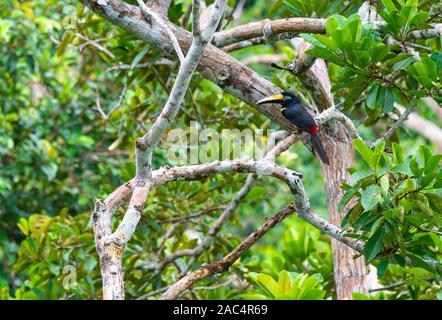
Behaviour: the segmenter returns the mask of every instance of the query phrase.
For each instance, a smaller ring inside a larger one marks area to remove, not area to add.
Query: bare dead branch
[[[107,49],[103,46],[98,43],[101,42],[105,40],[106,39],[90,39],[80,33],[77,32],[76,35],[78,38],[87,41],[78,46],[79,53],[83,52],[84,48],[90,45],[96,48],[108,56],[113,59],[115,58],[114,54]]]
[[[193,263],[194,260],[199,256],[208,248],[209,248],[219,232],[223,224],[230,219],[231,216],[238,206],[243,199],[254,186],[257,178],[257,174],[250,174],[247,178],[245,183],[243,186],[232,199],[223,211],[222,213],[213,225],[209,229],[203,240],[196,247],[192,249],[181,250],[173,253],[165,258],[159,265],[156,274],[160,272],[170,263],[180,257],[187,256],[194,257],[187,265],[184,272],[188,272],[187,271]]]
[[[209,248],[219,232],[223,224],[228,221],[233,213],[244,198],[253,187],[258,177],[257,173],[252,173],[248,175],[245,183],[225,208],[220,216],[210,228],[205,236],[198,246],[192,249],[181,250],[173,253],[161,261],[157,266],[156,271],[151,278],[153,278],[159,274],[167,265],[179,258],[185,256],[190,256],[191,258],[184,269],[181,271],[184,275],[193,264],[197,257],[201,255],[207,248]],[[297,135],[288,135],[288,133],[283,131],[276,131],[268,140],[273,141],[277,139],[284,139],[274,147],[267,150],[263,161],[274,161],[276,157],[286,150],[297,141]]]
[[[317,33],[321,34],[325,33],[325,29],[326,19],[304,18],[290,18],[274,20],[266,19],[256,22],[252,22],[219,32],[214,35],[213,43],[218,47],[222,47],[233,43],[263,36],[268,39],[283,35],[281,38],[290,39],[300,33]],[[410,36],[415,39],[439,38],[442,34],[442,24],[432,24],[433,29],[417,31],[412,32]],[[370,25],[374,29],[379,30],[386,23],[382,21],[368,21],[363,23]]]
[[[162,15],[167,17],[167,12],[169,7],[170,7],[172,0],[149,0],[147,6],[154,11],[157,12]]]
[[[166,23],[162,20],[162,17],[158,16],[156,12],[145,5],[144,1],[142,0],[137,0],[137,2],[141,10],[148,20],[152,21],[153,20],[161,26],[166,31],[178,57],[182,64],[184,60],[184,56],[180,46],[174,34],[170,29]]]
[[[373,148],[374,148],[378,145],[383,141],[388,141],[393,135],[403,124],[405,122],[412,111],[413,110],[413,106],[411,106],[403,112],[397,121],[392,125],[390,127],[384,134],[383,136],[379,138],[374,142],[369,145]]]
[[[283,129],[292,130],[296,129],[293,125],[283,117],[276,105],[270,107],[261,105],[257,106],[256,102],[266,96],[282,90],[274,85],[221,50],[208,43],[199,62],[198,69],[203,76],[217,84],[227,92],[248,103],[275,122],[281,125]],[[176,53],[168,40],[168,36],[165,31],[155,24],[149,24],[142,15],[138,7],[132,6],[119,0],[106,0],[106,5],[90,0],[79,0],[96,13],[102,16],[111,22],[127,30],[132,33],[137,37],[160,49],[170,55]],[[189,50],[192,40],[192,34],[170,23],[169,26],[174,33],[180,43],[181,48],[185,52]]]
[[[242,49],[251,46],[259,44],[262,44],[267,42],[266,38],[262,37],[256,37],[258,38],[254,38],[247,40],[237,42],[221,47],[221,49],[225,52],[230,52]]]
[[[192,0],[192,32],[194,37],[201,37],[200,15],[200,0]]]
[[[208,214],[215,211],[219,211],[220,210],[225,209],[226,206],[222,205],[224,206],[216,206],[204,209],[198,212],[190,214],[185,216],[173,218],[168,218],[155,221],[160,224],[165,223],[171,223],[184,222],[192,220]]]
[[[175,299],[183,292],[188,289],[197,282],[214,274],[226,272],[233,263],[237,260],[251,247],[268,232],[290,215],[296,211],[302,219],[309,219],[313,217],[316,220],[320,221],[318,225],[322,226],[326,233],[333,233],[334,235],[343,239],[354,247],[362,250],[361,243],[348,241],[340,232],[340,229],[330,224],[312,212],[306,212],[301,215],[299,209],[295,203],[290,203],[282,208],[280,212],[271,218],[269,218],[256,230],[245,239],[236,248],[223,258],[221,260],[204,265],[199,269],[185,276],[168,288],[166,292],[159,298],[165,300]]]
[[[345,213],[338,210],[338,204],[344,193],[340,186],[343,182],[351,184],[351,177],[346,168],[354,166],[353,146],[351,136],[343,124],[336,121],[319,131],[325,135],[328,131],[331,137],[322,140],[330,161],[329,165],[320,164],[323,174],[330,223],[336,226],[340,225]],[[365,282],[366,270],[364,257],[353,259],[356,252],[347,246],[339,239],[334,237],[331,242],[334,264],[334,275],[338,299],[351,299],[353,292],[368,293]],[[321,111],[332,108],[335,104],[331,90],[331,84],[325,60],[316,59],[314,63],[301,74],[298,78],[310,92],[317,107]],[[292,43],[301,59],[306,59],[305,51],[311,46],[304,39],[293,39]],[[343,116],[344,124],[351,128],[350,132],[354,133],[351,122]],[[332,116],[339,113],[331,111]]]
[[[354,125],[353,121],[349,118],[343,113],[336,109],[336,107],[332,107],[327,109],[320,114],[316,117],[315,118],[316,122],[320,125],[322,125],[332,120],[337,120],[341,122],[347,130],[348,133],[353,139],[360,138],[360,136],[357,130]]]
[[[316,216],[309,216],[308,201],[298,174],[265,161],[254,162],[237,160],[229,161],[220,161],[201,165],[170,168],[164,168],[151,172],[150,161],[152,150],[161,138],[165,128],[169,127],[179,108],[180,90],[168,97],[176,104],[165,107],[162,113],[146,136],[140,139],[137,146],[137,174],[135,179],[120,187],[108,197],[104,203],[97,203],[94,231],[99,228],[95,233],[97,245],[103,242],[102,238],[108,238],[111,232],[107,226],[109,219],[116,208],[131,199],[128,211],[133,218],[126,220],[128,224],[118,226],[130,231],[134,230],[133,225],[147,197],[149,188],[172,181],[181,180],[198,180],[213,174],[232,172],[246,172],[273,176],[285,182],[293,192],[299,215],[314,225],[320,227],[340,241],[345,242],[344,238],[339,240],[339,228]],[[256,101],[266,95],[281,90],[220,50],[208,44],[205,51],[201,52],[193,68],[186,69],[192,74],[199,62],[199,69],[205,77],[220,85],[223,89],[250,104],[286,129],[292,130],[293,126],[284,119],[277,108],[255,106]],[[95,12],[169,54],[174,54],[173,46],[167,41],[168,35],[166,30],[146,21],[138,8],[117,0],[106,0],[100,1],[80,0]],[[336,176],[342,177],[344,181],[349,179],[346,170],[350,161],[343,163],[334,162],[329,170],[323,169],[330,209],[336,207],[336,202],[340,196],[339,184],[331,175],[337,172]],[[193,52],[194,42],[191,34],[169,22],[165,22],[174,34],[182,49],[187,52],[186,61],[189,56],[198,56]],[[268,20],[258,32],[253,31],[252,38],[263,36],[267,38],[285,33],[288,26],[276,23]],[[327,151],[336,149],[330,153],[342,152],[351,158],[351,147],[339,131],[337,135],[340,138],[326,146]],[[319,93],[312,90],[317,105],[324,109],[333,105],[333,98],[326,89],[323,101],[317,99]],[[121,271],[121,252],[109,247],[115,253],[105,253],[117,258],[112,262],[115,267],[112,271],[118,275]],[[323,28],[321,19],[304,20],[308,28],[319,27]],[[208,23],[209,29],[217,28],[215,13]],[[121,279],[110,279],[115,287],[123,280]],[[326,84],[328,78],[316,79],[317,83]],[[336,147],[336,141],[342,140],[341,147]],[[236,33],[240,34],[245,30],[235,29]],[[330,217],[333,223],[337,224],[340,222]],[[123,234],[123,243],[129,239]],[[109,296],[120,299],[120,295]],[[139,181],[149,181],[144,185]],[[301,32],[314,32],[306,29]],[[250,33],[243,36],[248,39]],[[203,36],[204,40],[211,41],[207,38]],[[217,34],[223,35],[223,31]]]
[[[265,19],[260,21],[247,23],[227,30],[218,32],[214,35],[213,44],[218,47],[222,47],[233,43],[259,37],[264,37],[267,39],[273,36],[284,33],[298,33],[302,32],[313,33],[325,33],[325,19],[303,18],[290,18],[288,19],[273,20]]]
[[[112,213],[107,211],[107,207],[97,201],[97,207],[92,216],[94,223],[94,232],[96,236],[97,250],[100,256],[100,261],[103,280],[103,299],[124,299],[124,288],[122,268],[122,254],[127,243],[135,231],[151,187],[151,162],[153,150],[158,144],[166,129],[170,126],[180,107],[191,79],[206,44],[199,39],[195,38],[186,56],[182,61],[178,74],[170,95],[160,115],[146,135],[136,140],[136,174],[133,184],[133,189],[128,208],[115,232],[111,234],[109,230],[111,229],[110,218]],[[141,0],[137,0],[143,11],[150,20],[156,20],[159,25],[168,29],[167,25],[148,7]],[[214,13],[215,18],[219,20],[227,0],[217,0]],[[204,32],[203,36],[210,40],[215,30],[213,24],[217,23],[212,19],[211,24]],[[109,3],[105,1],[101,5],[108,5]],[[175,48],[179,57],[179,50]],[[170,37],[171,32],[167,32]]]
[[[249,249],[253,245],[270,230],[294,212],[296,208],[292,203],[284,207],[280,212],[273,217],[269,219],[254,232],[250,235],[237,247],[230,253],[220,260],[203,266],[199,269],[187,275],[170,287],[167,290],[160,298],[162,300],[169,300],[177,298],[180,294],[197,282],[209,276],[227,271],[231,265]]]

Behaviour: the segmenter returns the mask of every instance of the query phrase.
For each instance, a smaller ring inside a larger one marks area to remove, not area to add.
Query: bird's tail
[[[313,148],[313,151],[317,153],[322,162],[328,165],[329,165],[329,160],[325,150],[320,140],[318,135],[316,133],[314,134],[310,134],[310,140],[312,144]]]

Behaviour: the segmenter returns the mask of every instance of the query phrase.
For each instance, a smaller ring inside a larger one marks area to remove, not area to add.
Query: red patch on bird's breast
[[[310,128],[310,133],[312,134],[316,134],[318,130],[318,126],[316,125],[312,125]]]

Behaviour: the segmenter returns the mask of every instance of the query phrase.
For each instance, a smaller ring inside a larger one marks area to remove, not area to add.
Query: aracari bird
[[[318,127],[312,115],[300,102],[297,96],[290,92],[283,92],[280,94],[270,96],[260,100],[257,103],[258,105],[268,103],[275,103],[281,105],[281,111],[283,116],[301,130],[310,134],[310,138],[313,148],[313,154],[317,153],[322,162],[329,165],[329,160],[325,150],[318,136]]]

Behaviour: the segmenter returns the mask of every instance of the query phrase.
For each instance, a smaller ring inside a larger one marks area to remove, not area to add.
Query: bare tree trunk
[[[330,123],[326,131],[321,137],[322,141],[330,160],[330,165],[321,164],[330,222],[339,227],[346,212],[339,213],[338,205],[344,193],[340,186],[342,182],[350,184],[351,180],[347,168],[355,166],[354,153],[352,140],[341,122],[335,121]],[[356,259],[352,257],[358,253],[341,242],[331,239],[334,265],[334,275],[338,299],[352,299],[352,292],[368,293],[365,283],[365,277],[367,273],[364,257]],[[331,86],[326,64],[322,59],[317,59],[308,69],[300,66],[311,64],[311,59],[304,53],[312,46],[301,39],[294,39],[293,43],[297,50],[299,58],[292,63],[291,69],[302,70],[297,75],[304,85],[311,93],[319,110],[324,110],[334,105],[333,96],[330,90]]]
[[[342,125],[336,122],[331,128],[336,130],[333,136],[322,140],[325,148],[330,159],[330,165],[321,165],[323,174],[329,215],[329,221],[339,227],[346,212],[339,213],[338,209],[338,205],[344,193],[340,186],[342,182],[350,183],[350,176],[346,169],[355,165],[354,161],[352,140],[350,139]],[[331,240],[333,256],[334,270],[334,276],[336,284],[337,299],[352,299],[352,292],[368,293],[365,282],[365,277],[367,273],[365,263],[364,257],[352,258],[359,253],[333,238]]]
[[[104,246],[104,254],[100,258],[101,272],[102,276],[103,288],[103,300],[124,300],[124,278],[122,266],[122,260],[121,256],[123,251],[122,249],[112,244],[108,244]]]

